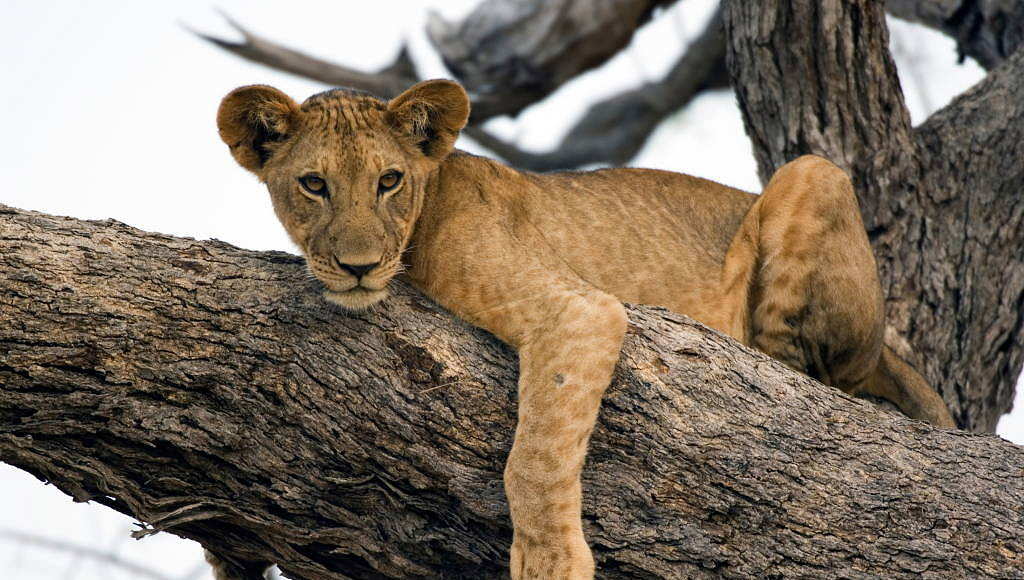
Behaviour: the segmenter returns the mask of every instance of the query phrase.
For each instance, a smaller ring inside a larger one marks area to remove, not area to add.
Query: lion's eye
[[[381,175],[378,185],[378,194],[383,194],[396,188],[401,182],[403,174],[400,172],[394,170],[390,170]]]
[[[303,189],[309,193],[316,196],[324,197],[328,197],[328,189],[325,180],[315,175],[307,175],[299,178],[298,180]]]

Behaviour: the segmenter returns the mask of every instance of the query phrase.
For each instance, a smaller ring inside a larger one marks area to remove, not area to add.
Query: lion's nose
[[[339,268],[352,275],[358,279],[379,265],[381,262],[376,262],[368,264],[357,265],[341,263],[335,256],[335,261]]]

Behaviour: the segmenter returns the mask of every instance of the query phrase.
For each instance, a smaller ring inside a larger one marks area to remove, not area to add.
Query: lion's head
[[[302,250],[311,272],[327,287],[326,299],[347,308],[365,308],[386,297],[388,281],[401,270],[401,259],[422,206],[426,185],[440,162],[451,152],[458,134],[469,117],[469,100],[461,86],[445,79],[421,82],[387,103],[357,90],[336,89],[310,97],[301,106],[276,88],[263,85],[240,87],[222,99],[217,118],[220,136],[240,165],[256,174],[269,188],[275,211],[294,243]]]

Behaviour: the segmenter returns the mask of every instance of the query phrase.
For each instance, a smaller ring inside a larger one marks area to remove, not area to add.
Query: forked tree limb
[[[0,217],[0,459],[52,483],[79,501],[92,500],[235,557],[277,561],[290,578],[495,578],[504,574],[510,531],[500,476],[515,424],[515,356],[493,338],[456,320],[403,284],[375,311],[351,315],[329,308],[295,256],[241,250],[225,244],[144,233],[114,222],[89,222],[3,208]],[[842,395],[679,315],[653,308],[629,307],[631,328],[614,381],[606,395],[584,474],[584,520],[603,578],[884,577],[888,578],[1011,577],[1024,568],[1024,450],[993,436],[940,431]]]

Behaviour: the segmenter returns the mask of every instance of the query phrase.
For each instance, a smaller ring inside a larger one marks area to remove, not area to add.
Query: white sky
[[[18,207],[85,218],[114,218],[144,229],[200,238],[216,237],[244,247],[293,251],[271,211],[265,190],[248,174],[235,165],[215,132],[214,115],[221,96],[236,86],[255,83],[273,84],[301,100],[324,86],[248,64],[195,39],[178,25],[184,22],[196,29],[234,36],[207,1],[172,2],[82,1],[45,2],[6,0],[0,27],[0,53],[4,61],[0,99],[8,138],[0,141],[0,202]],[[448,76],[422,34],[427,4],[454,20],[477,4],[475,0],[378,0],[368,4],[344,2],[218,0],[216,5],[258,33],[322,57],[370,71],[390,62],[402,38],[410,40],[421,71],[427,76]],[[127,539],[132,521],[101,506],[79,505],[24,473],[0,464],[0,531],[14,529],[113,552],[153,568],[169,578],[198,580],[208,578],[198,547],[164,533],[137,543]],[[642,30],[631,47],[601,69],[583,76],[517,118],[493,120],[491,128],[525,146],[541,150],[552,146],[593,100],[663,75],[691,37],[699,32],[713,0],[686,0]],[[749,144],[731,94],[722,92],[703,96],[659,127],[634,164],[693,173],[752,191],[759,188]],[[934,33],[897,22],[893,25],[895,50],[913,119],[919,121],[984,75],[974,64],[956,66],[953,41]],[[37,579],[118,580],[134,577],[107,564],[0,538],[0,566],[13,578]],[[1024,411],[1005,418],[998,431],[1011,440],[1024,444]],[[1024,398],[1018,389],[1017,409],[1024,408]],[[480,150],[462,139],[462,148]]]

